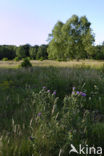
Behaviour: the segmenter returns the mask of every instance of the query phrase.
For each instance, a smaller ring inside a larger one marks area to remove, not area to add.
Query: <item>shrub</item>
[[[29,68],[27,67],[32,67],[32,65],[28,58],[24,58],[22,63],[21,63],[20,67]]]
[[[26,58],[30,61],[32,59],[29,57]]]
[[[42,57],[38,60],[43,61],[45,59]]]
[[[19,61],[20,60],[19,57],[15,57],[14,60],[15,61]]]
[[[2,61],[8,61],[8,58],[3,58]]]

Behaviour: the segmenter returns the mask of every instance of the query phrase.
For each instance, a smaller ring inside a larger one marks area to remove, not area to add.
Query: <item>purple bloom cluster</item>
[[[54,90],[53,95],[56,95],[56,91],[55,92]]]
[[[77,95],[86,96],[86,93],[77,91],[76,92]]]
[[[72,95],[76,94],[74,93],[76,92],[72,91]]]
[[[78,91],[75,91],[75,87],[72,88],[73,92],[72,90],[72,95],[78,94],[76,95],[86,96],[86,93]]]
[[[78,91],[76,91],[76,94],[79,95],[81,93]]]
[[[80,92],[81,97],[82,96],[86,96],[86,93]]]
[[[75,88],[75,87],[72,88],[74,92]]]
[[[46,86],[44,86],[42,87],[44,91],[47,91],[47,93],[51,93],[51,90],[49,88],[48,91]],[[52,95],[56,95],[56,89],[52,94]]]
[[[46,89],[46,86],[43,86],[43,89]]]
[[[41,112],[40,113],[39,111],[38,116],[41,116]]]

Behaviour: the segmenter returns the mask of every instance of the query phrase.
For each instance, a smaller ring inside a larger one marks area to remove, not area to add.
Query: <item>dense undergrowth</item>
[[[65,156],[69,155],[70,144],[74,144],[76,148],[80,144],[84,145],[87,144],[95,147],[99,146],[103,147],[104,145],[104,83],[104,77],[103,70],[98,70],[87,68],[82,67],[78,68],[66,68],[44,67],[36,67],[28,69],[0,69],[0,131],[0,155],[3,156],[58,156],[59,154]]]

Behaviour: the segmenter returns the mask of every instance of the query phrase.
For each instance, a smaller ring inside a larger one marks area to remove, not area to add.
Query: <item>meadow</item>
[[[36,67],[37,66],[47,66],[62,67],[73,67],[82,66],[84,65],[88,67],[96,69],[97,67],[97,69],[102,67],[104,65],[104,61],[102,60],[103,61],[99,60],[92,60],[84,59],[86,60],[82,60],[76,61],[78,60],[67,61],[63,61],[47,60],[40,61],[38,60],[31,60],[32,65]],[[0,68],[18,68],[18,67],[21,63],[23,61],[17,61],[10,60],[6,61],[0,61]]]
[[[73,144],[77,148],[81,143],[84,147],[86,145],[98,147],[104,147],[104,62],[102,61],[87,60],[63,62],[45,60],[43,61],[31,61],[33,67],[27,69],[17,68],[20,62],[10,61],[0,61],[0,156],[65,156],[69,155],[70,145]],[[70,155],[74,156],[74,152]]]

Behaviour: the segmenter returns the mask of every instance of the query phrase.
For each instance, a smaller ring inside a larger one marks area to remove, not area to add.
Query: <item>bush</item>
[[[8,61],[8,58],[3,58],[2,61]]]
[[[19,57],[15,57],[14,60],[15,61],[19,61],[20,60]]]
[[[38,60],[43,61],[45,59],[42,57]]]
[[[21,63],[20,67],[29,68],[27,67],[32,67],[32,65],[29,59],[28,58],[24,58],[22,63]]]
[[[29,57],[26,58],[30,61],[32,59]]]

